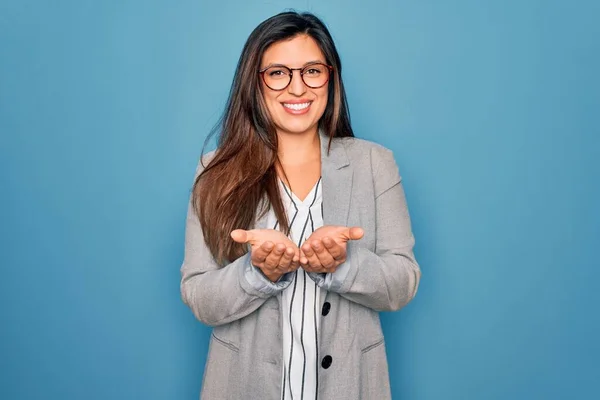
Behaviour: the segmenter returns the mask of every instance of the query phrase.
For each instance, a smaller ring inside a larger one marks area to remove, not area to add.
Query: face
[[[279,91],[273,90],[266,86],[264,80],[261,80],[263,88],[264,98],[267,108],[279,134],[299,134],[316,133],[319,120],[323,114],[328,100],[328,88],[329,82],[318,88],[314,89],[307,86],[302,79],[299,70],[294,70],[291,82],[284,90]],[[274,43],[264,52],[261,65],[261,70],[275,64],[283,65],[289,68],[302,68],[308,64],[315,62],[326,64],[326,59],[314,39],[306,35],[300,35],[288,40]],[[307,81],[312,78],[305,75]]]

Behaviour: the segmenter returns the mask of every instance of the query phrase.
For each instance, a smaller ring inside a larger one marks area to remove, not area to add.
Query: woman
[[[222,122],[217,150],[205,156],[199,165],[187,218],[185,252],[181,284],[182,298],[201,322],[214,327],[203,382],[201,399],[387,399],[391,397],[384,344],[378,311],[401,309],[415,296],[421,273],[412,251],[414,242],[401,181],[392,152],[376,144],[354,138],[342,83],[340,59],[326,26],[312,14],[285,12],[263,22],[250,34],[241,55]]]

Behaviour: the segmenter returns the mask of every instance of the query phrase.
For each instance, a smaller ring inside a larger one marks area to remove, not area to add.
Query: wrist
[[[274,283],[280,280],[283,275],[284,274],[277,273],[265,274],[263,271],[263,273],[266,277],[268,279],[272,282]]]
[[[275,272],[267,273],[261,268],[254,265],[253,265],[265,278],[274,283],[280,280],[283,275],[284,274],[282,274]]]

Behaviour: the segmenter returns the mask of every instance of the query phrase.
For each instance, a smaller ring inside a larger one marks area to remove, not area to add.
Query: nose
[[[288,87],[288,92],[296,96],[302,96],[306,91],[306,85],[305,85],[301,75],[301,72],[297,70],[292,70],[292,78],[290,83]]]

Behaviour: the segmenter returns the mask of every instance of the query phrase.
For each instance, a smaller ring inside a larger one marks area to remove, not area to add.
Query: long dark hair
[[[229,233],[235,229],[250,229],[258,217],[262,216],[272,206],[282,231],[288,233],[289,226],[279,190],[276,166],[278,162],[277,151],[278,144],[276,130],[263,98],[263,88],[258,73],[264,52],[272,44],[304,33],[314,39],[325,56],[327,63],[334,68],[328,86],[328,100],[326,108],[319,122],[319,129],[328,135],[330,144],[333,137],[344,137],[353,136],[344,88],[341,76],[341,62],[332,38],[325,24],[311,13],[283,12],[264,21],[250,34],[240,56],[224,114],[205,142],[205,146],[215,132],[219,132],[218,145],[215,154],[195,181],[192,198],[193,206],[201,224],[207,245],[217,262],[223,266],[247,252],[247,247],[233,241]]]

